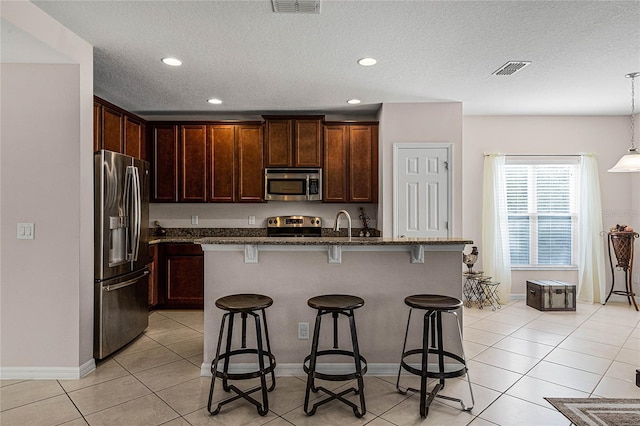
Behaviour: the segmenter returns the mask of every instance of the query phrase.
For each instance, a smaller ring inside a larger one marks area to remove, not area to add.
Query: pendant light
[[[628,154],[624,155],[616,164],[613,168],[609,169],[608,172],[640,172],[640,154],[637,150],[634,143],[635,135],[634,125],[635,117],[634,118],[635,110],[635,78],[640,76],[640,72],[636,72],[625,75],[626,78],[631,78],[631,118],[630,116],[631,124],[631,147]]]

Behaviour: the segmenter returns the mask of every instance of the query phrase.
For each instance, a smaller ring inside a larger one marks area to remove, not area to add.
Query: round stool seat
[[[308,300],[308,305],[312,308],[320,310],[320,309],[330,311],[338,311],[356,309],[362,307],[365,301],[361,298],[356,296],[340,294],[332,294],[330,295],[323,295],[314,297]]]
[[[462,301],[456,298],[448,296],[429,294],[422,294],[418,295],[412,295],[405,298],[405,304],[413,308],[444,311],[445,310],[452,310],[460,307],[464,304]]]
[[[267,308],[273,304],[273,299],[267,296],[258,294],[235,294],[222,297],[216,300],[215,305],[221,309],[233,312],[245,312]]]

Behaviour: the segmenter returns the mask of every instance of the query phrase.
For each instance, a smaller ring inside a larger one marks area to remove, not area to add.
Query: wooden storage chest
[[[541,311],[576,311],[576,285],[554,280],[532,280],[527,282],[527,292],[526,299],[527,305]]]

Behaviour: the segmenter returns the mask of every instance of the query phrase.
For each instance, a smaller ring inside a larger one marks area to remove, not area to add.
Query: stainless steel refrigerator
[[[130,342],[143,332],[148,325],[148,243],[149,163],[132,157],[109,151],[102,150],[95,153],[94,162],[95,238],[95,285],[94,357],[98,359],[104,358]]]

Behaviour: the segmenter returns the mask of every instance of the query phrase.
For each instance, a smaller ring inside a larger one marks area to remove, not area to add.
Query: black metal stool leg
[[[257,410],[260,415],[263,416],[267,414],[269,409],[268,404],[267,388],[265,375],[264,355],[263,351],[262,338],[260,319],[259,315],[251,313],[255,319],[256,334],[257,344],[257,355],[260,374],[261,389],[263,402],[262,401],[262,406],[257,405]]]
[[[316,317],[312,342],[312,346],[309,361],[309,367],[305,397],[304,410],[307,415],[311,415],[315,414],[316,408],[315,406],[309,411],[309,403],[310,391],[316,392],[318,391],[315,387],[314,375],[315,373],[317,358],[317,352],[322,313],[320,310]]]
[[[355,416],[359,418],[366,414],[366,409],[364,393],[364,379],[363,379],[361,362],[355,322],[353,310],[349,310],[349,319],[351,335],[353,350],[356,374],[358,385],[356,392],[359,396],[360,400],[360,412],[355,406],[353,409]]]
[[[405,334],[402,352],[401,358],[401,362],[399,363],[399,367],[397,379],[396,386],[397,391],[402,394],[405,395],[409,389],[402,390],[400,386],[400,379],[402,368],[402,360],[405,354],[408,335],[410,322],[411,318],[412,309],[410,309],[409,312]]]
[[[232,312],[226,315],[229,315],[229,319],[227,333],[227,338],[225,352],[227,354],[231,353],[232,336],[232,329],[233,331],[235,313]],[[226,392],[230,392],[230,388],[226,376],[228,374],[229,362],[229,357],[225,357],[223,366],[223,370],[224,376],[222,380],[223,388]]]
[[[224,328],[227,317],[229,315],[228,313],[223,315],[220,329],[218,342],[216,351],[216,355],[211,365],[212,378],[210,388],[208,403],[207,407],[210,414],[215,415],[220,411],[221,406],[219,404],[215,411],[211,410],[212,401],[214,390],[219,357],[220,355],[221,344],[222,344]]]
[[[267,351],[269,353],[271,353],[271,349],[269,336],[267,323],[265,311],[266,310],[262,309],[262,321],[264,329]],[[272,361],[270,356],[269,358],[269,363],[271,370],[271,377],[272,381],[271,385],[268,389],[269,393],[275,389],[276,383],[275,373]]]

